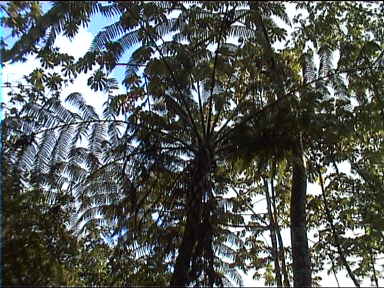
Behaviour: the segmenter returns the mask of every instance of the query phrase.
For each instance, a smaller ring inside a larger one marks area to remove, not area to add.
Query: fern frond
[[[102,5],[100,5],[99,9],[101,14],[106,17],[111,18],[116,16],[120,14],[121,12],[121,11],[118,6],[114,3],[110,4]]]
[[[120,21],[119,21],[104,27],[102,31],[98,33],[92,41],[90,48],[90,52],[99,51],[103,51],[106,47],[107,43],[114,42],[115,39],[120,37],[125,33],[125,29],[121,23]]]
[[[142,39],[138,30],[134,30],[134,31],[129,32],[124,35],[117,40],[116,40],[121,46],[124,50],[128,50],[135,46],[136,45],[141,43]]]
[[[316,79],[317,75],[315,64],[313,58],[313,54],[312,50],[309,50],[308,52],[302,55],[301,62],[303,74],[304,83],[310,83],[314,81]]]
[[[92,124],[92,129],[89,140],[89,150],[96,154],[98,154],[102,152],[102,144],[105,139],[106,141],[105,134],[106,129],[105,127],[105,123],[103,122],[96,122]]]
[[[53,115],[59,119],[63,123],[69,123],[75,121],[76,119],[73,113],[67,109],[62,105],[60,100],[56,98],[50,98],[46,103],[45,105],[47,110],[48,111]]]
[[[248,28],[249,27],[238,25],[231,25],[230,29],[228,33],[228,36],[231,37],[247,39],[251,38],[255,36],[255,31]]]
[[[76,163],[68,162],[64,167],[63,171],[61,171],[67,175],[68,175],[68,180],[69,178],[71,182],[76,183],[80,182],[83,179],[85,179],[89,172],[88,170],[82,167]]]
[[[53,163],[67,160],[68,154],[70,150],[73,143],[73,138],[75,130],[75,127],[72,125],[69,125],[62,127],[59,132],[59,135],[55,144],[53,147],[51,158],[51,162],[53,165]],[[54,133],[53,131],[49,131],[49,133]]]
[[[95,120],[99,118],[93,106],[89,105],[86,104],[84,99],[82,95],[79,93],[75,92],[70,94],[66,97],[65,102],[72,105],[80,111],[81,119],[85,121]]]
[[[31,169],[34,165],[36,155],[38,152],[38,148],[36,144],[35,143],[31,143],[33,144],[29,145],[24,149],[22,154],[17,164],[16,163],[18,169],[20,169],[20,171],[27,171]]]
[[[46,173],[49,169],[48,163],[49,165],[51,158],[51,153],[53,149],[54,145],[56,141],[56,137],[55,133],[47,130],[42,136],[42,138],[41,142],[39,146],[39,150],[36,156],[35,168],[38,172],[42,173]]]
[[[331,72],[332,68],[332,56],[333,52],[331,48],[329,46],[325,45],[320,48],[318,53],[319,53],[320,60],[319,73],[318,73],[320,77],[324,77],[328,75]]]

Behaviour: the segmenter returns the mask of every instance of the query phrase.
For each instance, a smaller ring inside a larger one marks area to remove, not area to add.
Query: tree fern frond
[[[226,277],[229,277],[237,286],[242,287],[243,285],[243,281],[241,276],[237,270],[235,269],[237,268],[231,268],[227,263],[223,263],[219,268]]]
[[[86,156],[88,152],[88,149],[84,147],[71,147],[71,148],[68,154],[68,161],[71,163],[75,163],[79,165],[85,162]]]
[[[17,168],[20,169],[22,171],[27,171],[31,169],[34,165],[34,161],[37,153],[38,153],[38,148],[35,143],[31,143],[33,144],[29,145],[24,149],[22,154],[19,160],[18,159]]]
[[[117,40],[117,42],[121,45],[124,50],[128,50],[135,46],[136,44],[140,44],[142,40],[142,38],[138,30],[134,30],[134,31],[129,32],[124,35]]]
[[[312,50],[309,50],[309,51],[302,55],[301,62],[303,74],[304,83],[310,83],[314,81],[316,79],[317,75],[315,64],[313,60],[313,54]]]
[[[81,119],[85,121],[94,120],[95,120],[99,118],[93,106],[89,105],[86,104],[84,99],[82,95],[77,92],[75,92],[70,94],[66,97],[65,102],[71,104],[81,112]]]
[[[248,28],[249,27],[238,25],[232,25],[228,33],[228,36],[231,37],[247,39],[251,38],[255,36],[255,31]]]
[[[60,100],[56,98],[50,98],[45,105],[47,110],[53,115],[58,118],[61,122],[65,123],[69,123],[76,120],[75,116],[72,112],[67,109],[62,105]]]
[[[102,5],[101,4],[99,9],[101,14],[106,17],[111,18],[116,16],[120,14],[121,12],[121,11],[115,3],[111,3],[113,4]]]
[[[42,183],[43,185],[45,184],[49,187],[64,187],[64,185],[67,185],[71,183],[71,179],[68,178],[64,171],[67,164],[67,162],[62,161],[64,162],[56,162],[55,164],[51,165],[50,166],[50,170],[48,173],[48,177],[46,177],[47,181],[47,183]]]
[[[85,226],[89,225],[91,222],[101,218],[100,212],[100,208],[98,207],[87,207],[88,209],[82,211],[81,214],[76,217],[73,217],[71,222],[72,222],[74,228],[81,228],[80,233],[85,229]]]
[[[110,144],[111,142],[113,146],[120,142],[119,140],[121,136],[122,132],[121,129],[122,131],[121,123],[117,123],[116,121],[113,121],[108,124],[107,133],[110,140]]]
[[[75,128],[73,125],[68,125],[61,128],[59,134],[56,144],[53,147],[51,159],[52,159],[52,163],[54,163],[58,161],[63,161],[67,160],[67,157],[73,143],[73,140],[72,142],[74,136]]]
[[[228,246],[222,243],[218,243],[220,242],[214,244],[215,255],[218,256],[222,256],[229,260],[234,261],[236,257],[236,250],[231,248]]]
[[[36,156],[36,160],[35,166],[34,168],[38,171],[42,173],[46,173],[49,169],[48,165],[50,161],[51,155],[54,145],[56,141],[56,136],[54,132],[50,131],[47,130],[42,136],[42,138],[41,142],[39,146],[39,150]]]
[[[119,37],[125,33],[125,29],[123,26],[120,21],[118,21],[103,28],[103,30],[96,35],[91,44],[90,51],[92,52],[96,51],[100,51],[106,48],[107,43],[113,42],[115,39]]]
[[[89,172],[88,170],[75,163],[68,162],[63,171],[64,173],[68,175],[69,179],[71,179],[71,183],[72,182],[76,183],[83,179],[85,179]]]
[[[67,124],[73,126],[75,129],[74,134],[72,140],[72,146],[79,144],[88,137],[89,133],[89,126],[91,125],[92,121],[88,122],[89,121],[81,121],[81,122],[74,124]]]
[[[349,95],[347,86],[346,86],[345,82],[342,78],[342,75],[339,73],[335,73],[337,74],[333,74],[332,79],[332,86],[335,91],[336,100],[337,99],[344,101],[349,102],[350,95]]]
[[[59,117],[48,110],[43,108],[42,106],[34,103],[28,103],[24,105],[24,106],[21,112],[28,118],[21,122],[21,127],[22,131],[27,134],[33,132],[39,125],[51,127],[57,125],[61,122]],[[31,118],[31,121],[27,120]]]
[[[319,69],[319,73],[318,73],[320,77],[324,77],[328,75],[332,69],[332,54],[333,52],[329,46],[325,45],[323,45],[319,50],[320,64]]]
[[[237,236],[232,232],[228,230],[224,229],[225,230],[222,230],[223,235],[225,235],[226,241],[228,243],[232,246],[235,246],[240,247],[243,242],[240,237]]]
[[[88,144],[89,150],[93,153],[98,154],[102,152],[102,144],[105,139],[105,131],[106,131],[104,122],[97,122],[92,124],[92,129],[89,140],[89,146]]]

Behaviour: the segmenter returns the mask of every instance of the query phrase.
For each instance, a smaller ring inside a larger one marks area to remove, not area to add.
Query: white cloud
[[[90,32],[88,32],[85,28],[81,27],[78,34],[71,40],[62,35],[59,35],[56,40],[54,46],[60,48],[61,52],[70,54],[76,58],[78,58],[82,56],[86,53],[90,46],[93,36]],[[27,56],[27,61],[23,63],[6,64],[3,70],[3,82],[9,82],[12,84],[16,84],[22,81],[23,76],[32,72],[36,68],[41,66],[39,62],[33,55]]]
[[[66,37],[62,35],[58,36],[55,42],[55,46],[59,48],[61,52],[70,54],[76,58],[78,58],[84,55],[88,50],[92,41],[93,37],[92,33],[87,31],[84,27],[80,27],[78,34],[71,40]]]

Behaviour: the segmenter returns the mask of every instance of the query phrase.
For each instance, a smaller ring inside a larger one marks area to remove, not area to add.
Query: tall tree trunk
[[[312,287],[311,270],[311,266],[306,227],[306,186],[307,184],[306,171],[303,159],[303,147],[301,139],[296,139],[297,147],[292,163],[293,167],[290,213],[291,223],[291,240],[293,263],[293,269],[294,287]],[[266,59],[270,60],[270,71],[269,75],[272,82],[276,84],[276,88],[277,95],[286,95],[284,92],[284,81],[285,74],[280,64],[276,60],[266,26],[264,24],[259,2],[255,1],[250,4],[251,10],[255,11],[256,22],[258,23],[264,36],[265,44],[264,46]],[[279,108],[284,116],[284,110],[289,115],[295,115],[294,111],[287,101],[287,97],[276,96],[279,101]]]
[[[201,233],[205,233],[205,231],[200,231],[202,220],[202,215],[203,195],[209,191],[210,187],[209,177],[210,173],[211,162],[207,152],[203,148],[199,155],[197,155],[193,169],[192,167],[191,187],[186,198],[187,217],[182,242],[178,252],[171,281],[170,282],[170,287],[184,287],[189,284],[191,280],[189,276],[191,271],[191,262],[195,254],[200,252],[195,250],[197,243],[198,245],[199,238],[204,237]]]
[[[272,210],[272,205],[270,197],[268,183],[267,179],[263,179],[264,183],[264,187],[267,203],[268,214],[270,219],[270,235],[272,246],[272,256],[274,260],[276,279],[277,287],[282,287],[282,277],[279,260],[279,256],[276,235],[276,223]]]
[[[291,224],[291,240],[293,263],[293,275],[294,287],[312,287],[311,267],[306,226],[306,192],[307,184],[306,171],[304,163],[302,150],[298,149],[301,152],[297,152],[293,160],[292,167],[293,165],[292,185],[290,210]]]
[[[283,286],[286,287],[290,287],[288,273],[286,265],[285,258],[284,246],[282,238],[279,224],[278,220],[276,202],[276,198],[274,186],[274,182],[276,171],[276,163],[274,163],[273,166],[273,171],[271,179],[271,193],[273,213],[275,221],[276,229],[276,233],[278,241],[279,259],[280,257],[282,274],[284,276],[283,281]]]
[[[190,264],[192,256],[192,252],[196,242],[195,228],[194,228],[196,219],[193,216],[191,212],[187,217],[187,220],[183,237],[181,245],[179,249],[178,254],[174,268],[174,270],[170,284],[170,287],[184,287],[189,281],[189,276]]]
[[[286,287],[290,287],[290,285],[287,268],[285,260],[285,257],[284,246],[280,230],[278,222],[276,222],[276,231],[279,247],[279,254],[281,261],[282,275],[284,276],[283,281],[283,286]]]

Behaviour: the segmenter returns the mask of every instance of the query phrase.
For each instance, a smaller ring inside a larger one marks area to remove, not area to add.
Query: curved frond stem
[[[217,112],[217,113],[213,121],[212,128],[210,132],[210,135],[212,135],[217,124],[220,118],[220,116],[224,108],[224,104]],[[234,72],[233,74],[232,72],[227,82],[226,89],[224,94],[226,95],[228,92],[230,88],[230,85],[229,85],[231,81],[233,76],[234,76]],[[235,63],[232,65],[236,65],[236,60],[238,59],[236,56]],[[230,122],[226,122],[226,124],[222,127],[226,127],[226,125]],[[248,94],[246,93],[243,95],[245,96]]]
[[[210,123],[212,115],[213,103],[213,93],[215,86],[216,79],[215,78],[216,70],[217,66],[218,54],[220,47],[222,37],[223,39],[222,35],[224,28],[224,24],[226,24],[226,18],[228,11],[229,6],[226,6],[226,11],[222,21],[220,27],[217,46],[215,53],[214,60],[213,69],[211,79],[211,86],[209,99],[208,110],[208,115],[206,131],[204,131],[205,135],[207,135],[207,137],[210,137],[211,131]]]
[[[79,121],[63,124],[57,125],[53,127],[48,128],[39,130],[40,131],[33,132],[34,135],[40,134],[45,132],[48,131],[52,131],[58,129],[64,128],[73,125],[85,124],[96,123],[108,123],[110,122],[121,123],[129,125],[131,124],[126,121],[113,119],[93,119],[95,120]]]
[[[139,22],[142,29],[146,31],[147,34],[151,40],[155,48],[159,54],[161,58],[172,78],[176,88],[178,90],[180,98],[184,105],[188,116],[195,133],[196,136],[201,144],[202,140],[191,112],[189,108],[188,107],[188,103],[185,102],[183,95],[183,93],[180,88],[177,82],[175,77],[174,72],[170,67],[169,63],[166,60],[162,51],[157,44],[155,40],[148,29],[145,27],[143,25],[137,17],[131,13],[128,9],[128,13]],[[159,35],[161,40],[164,42],[164,41],[161,35]]]
[[[215,52],[214,65],[212,75],[212,81],[211,85],[212,85],[210,93],[210,98],[208,114],[207,127],[207,131],[206,133],[209,138],[213,133],[216,125],[220,117],[221,111],[218,111],[217,115],[214,120],[214,121],[211,128],[211,122],[213,103],[213,90],[214,92],[216,78],[215,77],[217,62],[218,56],[218,52],[220,48],[220,41],[222,38],[224,42],[225,36],[222,37],[222,33],[226,30],[224,26],[227,25],[231,30],[230,26],[234,23],[239,19],[245,15],[238,16],[238,17],[234,19],[230,19],[227,17],[229,12],[234,14],[234,13],[237,6],[235,5],[232,9],[231,11],[228,11],[229,6],[226,7],[227,9],[224,15],[224,17],[221,23],[219,35],[219,40],[217,48]],[[232,73],[230,78],[232,77],[233,73]],[[226,90],[228,91],[228,85]],[[230,80],[229,78],[228,83]],[[226,125],[222,126],[225,127]]]
[[[333,237],[335,241],[336,247],[342,262],[348,273],[351,279],[354,283],[356,287],[360,287],[359,281],[356,277],[347,261],[343,251],[342,250],[342,246],[339,240],[338,234],[334,225],[332,215],[330,209],[329,211],[328,203],[325,190],[323,178],[320,166],[317,165],[318,174],[320,182],[320,186],[321,188],[325,211],[326,212],[327,220],[331,228]]]
[[[201,91],[201,86],[199,81],[196,85],[198,98],[199,114],[200,112],[201,123],[204,123],[205,121],[205,119],[203,111],[203,107]],[[192,79],[192,74],[191,77]]]

